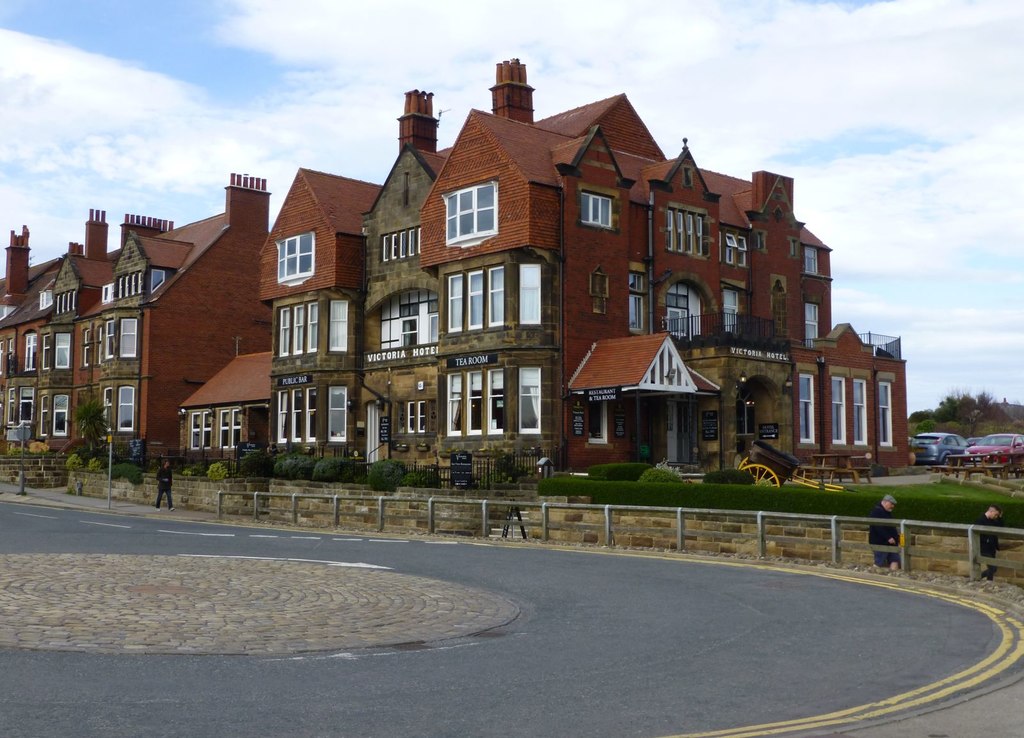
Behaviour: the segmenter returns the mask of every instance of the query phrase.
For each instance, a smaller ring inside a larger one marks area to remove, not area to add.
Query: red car
[[[997,433],[988,435],[980,439],[975,445],[970,446],[965,450],[969,454],[1024,454],[1024,435],[1008,433]]]

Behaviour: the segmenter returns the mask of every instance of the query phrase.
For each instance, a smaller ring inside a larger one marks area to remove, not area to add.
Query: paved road
[[[848,573],[791,572],[679,556],[639,556],[526,545],[489,545],[433,538],[368,537],[279,527],[210,525],[210,514],[184,510],[159,513],[147,506],[105,501],[38,489],[19,499],[1,486],[0,510],[0,734],[10,736],[104,735],[495,735],[526,731],[534,735],[847,736],[858,738],[1021,736],[1021,685],[984,693],[984,689],[1016,679],[1015,653],[1023,647],[1012,623],[941,594],[909,594],[905,578],[876,576],[869,587],[846,580]],[[953,706],[918,715],[940,703]],[[979,664],[978,673],[957,674]]]

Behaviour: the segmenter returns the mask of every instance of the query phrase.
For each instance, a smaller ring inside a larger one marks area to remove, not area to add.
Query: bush
[[[274,476],[282,479],[311,481],[316,463],[316,459],[304,454],[288,454],[276,460],[274,466]]]
[[[70,471],[75,471],[82,468],[85,463],[81,457],[76,453],[72,453],[67,459],[64,466]]]
[[[400,486],[407,487],[430,488],[440,488],[441,482],[439,472],[434,468],[428,469],[421,469],[409,472],[404,475],[400,482]]]
[[[638,480],[641,483],[681,483],[681,478],[673,470],[662,468],[649,468],[642,473]]]
[[[312,474],[312,481],[331,482],[353,482],[355,475],[355,468],[353,463],[346,459],[338,457],[324,457],[315,463]]]
[[[613,463],[596,465],[589,467],[588,474],[591,479],[607,481],[637,481],[645,470],[652,468],[649,464],[636,462],[629,463]]]
[[[368,473],[368,482],[373,491],[394,491],[401,482],[406,472],[404,465],[394,460],[387,459],[375,462],[370,467]]]
[[[92,457],[88,462],[87,466],[87,470],[91,472],[99,472],[105,470],[105,465],[103,461],[100,457]]]
[[[110,473],[112,479],[125,479],[133,484],[140,484],[143,480],[143,471],[137,466],[130,463],[120,463],[113,466]]]
[[[185,465],[180,472],[181,476],[190,477],[196,477],[205,476],[206,472],[206,465],[202,463],[195,463],[193,464]]]
[[[239,474],[243,477],[258,477],[263,478],[272,477],[274,472],[275,459],[266,450],[258,449],[249,452],[243,455],[239,463]]]
[[[747,470],[733,469],[725,469],[708,472],[704,477],[703,481],[707,484],[723,484],[752,485],[755,481],[752,475]]]
[[[206,477],[213,481],[220,481],[228,477],[228,467],[222,462],[218,461],[210,465],[206,472]]]

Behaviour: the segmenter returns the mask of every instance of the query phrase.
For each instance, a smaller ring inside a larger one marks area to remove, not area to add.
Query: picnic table
[[[801,465],[800,469],[807,476],[824,480],[826,478],[831,482],[842,482],[844,478],[849,478],[852,483],[860,483],[861,477],[865,477],[867,481],[871,482],[870,451],[862,454],[854,452],[831,451],[833,452],[811,454],[811,463]]]
[[[936,468],[940,472],[958,479],[962,476],[965,480],[972,474],[982,474],[989,477],[998,477],[1006,480],[1011,475],[1018,477],[1024,476],[1024,453],[1016,452],[996,452],[981,454],[962,454],[948,456],[946,464]]]

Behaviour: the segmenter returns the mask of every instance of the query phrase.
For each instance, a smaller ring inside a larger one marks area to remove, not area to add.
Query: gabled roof
[[[559,186],[561,179],[555,169],[552,157],[552,150],[566,142],[566,136],[539,128],[535,126],[476,110],[472,110],[467,121],[467,126],[475,122],[492,135],[495,141],[515,163],[526,179],[530,181],[553,186]]]
[[[205,384],[182,403],[182,407],[191,408],[270,401],[271,392],[270,376],[272,359],[272,351],[237,356],[221,370],[208,380]]]
[[[100,287],[111,282],[113,278],[113,263],[120,252],[118,251],[108,255],[104,260],[88,259],[83,256],[76,255],[68,257],[72,267],[79,278],[83,287]]]
[[[14,326],[36,320],[50,314],[53,310],[53,305],[40,309],[39,304],[39,296],[41,292],[51,285],[64,257],[60,257],[29,267],[28,287],[24,296],[19,302],[18,306],[14,313],[0,321],[0,329]],[[6,287],[6,280],[1,280],[0,286]]]
[[[672,393],[694,393],[702,391],[716,392],[718,387],[697,375],[703,381],[699,384],[680,356],[668,332],[653,334],[604,339],[595,342],[569,382],[570,391],[575,392],[606,388],[618,388],[624,390],[645,390]]]
[[[581,137],[605,114],[621,100],[625,98],[625,94],[621,93],[611,97],[556,114],[536,122],[534,126],[574,138]]]
[[[379,185],[304,168],[299,168],[296,178],[302,178],[309,188],[322,212],[331,225],[335,233],[362,234],[363,214],[371,209],[380,189]]]

